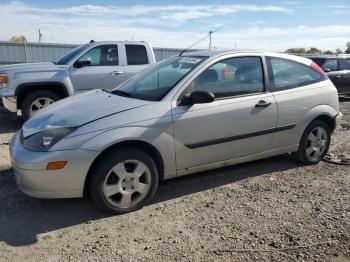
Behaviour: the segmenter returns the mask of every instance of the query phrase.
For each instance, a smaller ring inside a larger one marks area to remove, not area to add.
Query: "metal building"
[[[42,62],[55,61],[57,60],[70,50],[76,47],[78,45],[67,44],[31,43],[21,44],[4,41],[0,41],[0,64],[30,63],[37,62]],[[167,48],[153,48],[157,62],[165,58],[178,54],[183,49]]]

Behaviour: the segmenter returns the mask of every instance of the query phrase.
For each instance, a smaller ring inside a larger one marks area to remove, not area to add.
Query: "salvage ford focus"
[[[172,57],[149,67],[112,91],[96,90],[62,100],[40,111],[25,123],[20,131],[15,134],[10,145],[11,158],[19,188],[27,195],[42,198],[71,198],[89,195],[100,208],[116,213],[123,213],[135,210],[149,202],[155,193],[160,180],[292,152],[304,164],[317,164],[325,155],[329,146],[332,132],[339,126],[342,116],[339,110],[337,90],[319,66],[308,59],[284,54],[265,52],[213,52],[201,51]]]

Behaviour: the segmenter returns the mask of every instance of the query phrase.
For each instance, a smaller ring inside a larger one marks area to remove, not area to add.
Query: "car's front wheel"
[[[298,151],[296,152],[296,156],[298,160],[299,160],[305,164],[315,164],[321,161],[324,157],[328,151],[330,143],[331,133],[328,125],[322,121],[315,120],[307,127],[303,134],[300,142]]]
[[[98,207],[106,211],[118,214],[130,212],[138,209],[142,207],[151,200],[157,189],[158,183],[158,171],[155,163],[151,157],[141,150],[130,148],[122,148],[124,149],[114,150],[105,155],[100,158],[92,175],[89,186],[91,197]]]

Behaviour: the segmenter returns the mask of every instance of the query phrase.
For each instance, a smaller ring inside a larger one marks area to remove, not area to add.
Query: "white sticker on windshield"
[[[202,60],[202,59],[197,58],[193,57],[183,57],[183,58],[178,61],[180,62],[187,63],[196,64]]]

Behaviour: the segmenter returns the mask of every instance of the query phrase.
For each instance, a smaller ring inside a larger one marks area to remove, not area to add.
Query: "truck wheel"
[[[100,209],[104,210],[110,213],[118,214],[130,212],[138,209],[142,207],[151,200],[157,189],[159,177],[156,165],[152,158],[147,154],[140,150],[132,148],[124,148],[111,151],[102,157],[96,166],[89,183],[89,192],[92,199]]]
[[[38,111],[43,108],[51,104],[60,99],[59,95],[58,95],[54,92],[46,90],[40,90],[30,93],[23,101],[21,107],[22,116],[25,121],[27,120]]]

